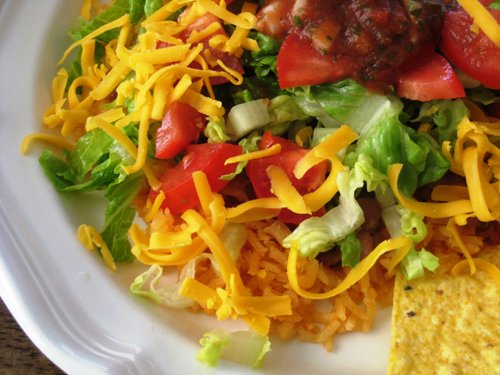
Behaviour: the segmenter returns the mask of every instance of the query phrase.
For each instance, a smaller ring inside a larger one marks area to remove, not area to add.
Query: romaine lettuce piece
[[[387,185],[387,177],[379,171],[373,167],[371,159],[364,155],[360,155],[358,160],[352,169],[339,172],[337,179],[340,196],[338,205],[330,210],[321,217],[311,217],[305,220],[288,236],[283,240],[283,245],[288,248],[295,242],[302,256],[314,258],[321,252],[327,251],[337,242],[343,239],[361,226],[364,222],[364,215],[362,209],[356,200],[355,194],[358,188],[362,188],[366,180],[368,191],[374,191],[378,186]]]
[[[143,186],[145,179],[141,172],[128,176],[121,166],[133,163],[133,159],[119,143],[100,129],[96,129],[87,133],[78,140],[74,151],[65,153],[63,158],[58,157],[51,151],[47,150],[43,151],[39,159],[45,173],[58,191],[65,192],[75,191],[86,192],[98,190],[104,190],[104,196],[109,202],[105,212],[105,221],[103,230],[101,234],[109,249],[115,261],[131,261],[133,258],[127,232],[135,216],[135,211],[131,206],[133,200]],[[130,127],[125,130],[133,136],[135,127]]]
[[[254,69],[256,76],[262,78],[267,76],[272,73],[277,76],[276,62],[281,43],[277,40],[258,31],[255,37],[260,49],[251,53],[251,58],[248,63]]]
[[[356,144],[345,156],[344,163],[350,166],[354,165],[359,155],[363,154],[369,156],[373,161],[374,167],[385,174],[389,166],[395,163],[400,163],[404,165],[399,182],[399,188],[406,196],[411,196],[419,186],[438,180],[449,170],[449,162],[442,154],[438,145],[431,136],[425,133],[418,132],[400,122],[399,118],[402,108],[402,102],[395,97],[387,100],[378,113],[377,120],[368,122],[361,131],[360,136]]]
[[[162,0],[145,0],[144,9],[145,16],[148,17],[154,13],[164,5],[164,1]]]
[[[425,269],[427,269],[432,272],[434,272],[438,268],[439,264],[439,260],[436,256],[424,249],[418,250],[418,251],[413,248],[408,253],[405,258],[401,261],[400,265],[400,269],[407,280],[410,280],[424,276]]]
[[[262,138],[259,132],[254,131],[244,138],[240,140],[239,145],[243,148],[243,153],[247,153],[259,150],[258,144]],[[244,169],[248,163],[247,161],[239,162],[234,172],[229,174],[223,175],[220,178],[224,180],[231,180],[241,173],[242,173]]]
[[[425,224],[423,215],[417,214],[398,204],[394,204],[394,205],[386,207],[382,210],[382,218],[391,238],[395,238],[404,235],[414,242],[417,243],[423,240],[427,234],[427,227]]]
[[[258,368],[262,366],[265,355],[270,351],[271,344],[269,338],[250,331],[244,331],[226,332],[222,330],[214,330],[204,334],[200,341],[202,348],[197,356],[198,360],[210,366],[216,366],[221,358],[222,358],[254,368]]]
[[[114,0],[109,7],[97,16],[89,20],[79,17],[69,32],[70,37],[74,40],[79,40],[100,27],[119,18],[128,13],[132,24],[139,22],[144,15],[145,4],[145,0]],[[99,36],[98,39],[107,42],[117,37],[119,31],[115,30],[111,30]]]
[[[468,116],[469,112],[463,101],[460,98],[455,100],[437,100],[424,103],[421,107],[417,118],[411,121],[416,122],[427,122],[435,125],[435,127],[431,133],[440,144],[444,141],[450,141],[453,145],[457,137],[457,127],[461,120],[466,116]]]
[[[207,143],[223,143],[229,141],[230,138],[226,131],[225,121],[223,117],[217,118],[208,118],[208,122],[203,131],[205,136],[207,137]]]
[[[179,281],[175,283],[168,282],[166,277],[163,273],[163,269],[160,265],[154,264],[146,271],[136,277],[130,286],[130,290],[133,294],[145,297],[151,299],[157,303],[176,309],[183,309],[191,306],[195,303],[192,299],[181,296],[178,292],[180,286],[186,277],[194,277],[196,264],[203,259],[211,257],[209,254],[205,254],[192,260],[185,265]]]
[[[341,261],[343,267],[347,266],[352,267],[359,263],[361,254],[361,244],[357,237],[355,233],[351,233],[346,236],[343,240],[339,241],[339,245],[341,254]]]

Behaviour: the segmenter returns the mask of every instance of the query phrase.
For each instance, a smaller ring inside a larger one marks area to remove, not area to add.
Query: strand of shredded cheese
[[[276,144],[266,149],[264,149],[250,152],[234,156],[226,159],[224,163],[225,165],[237,163],[244,162],[278,154],[281,152],[281,144]]]
[[[475,268],[480,269],[488,273],[492,278],[495,282],[498,287],[500,287],[500,270],[496,265],[485,260],[480,258],[472,258],[472,262]],[[462,274],[469,265],[469,260],[462,260],[455,264],[450,273],[455,276]]]
[[[412,246],[411,241],[404,236],[388,240],[382,242],[366,257],[354,267],[342,281],[339,285],[327,292],[321,293],[310,292],[301,288],[297,271],[297,265],[298,251],[296,245],[292,244],[288,256],[287,269],[288,279],[293,290],[302,297],[314,300],[326,299],[334,297],[345,291],[357,282],[364,276],[383,254],[402,248],[408,248]]]
[[[303,198],[293,185],[285,171],[281,168],[272,164],[265,170],[271,182],[271,192],[277,196],[280,201],[284,204],[284,206],[293,212],[299,214],[311,214],[311,210],[307,206]]]
[[[446,218],[471,213],[473,210],[472,205],[470,200],[458,200],[450,202],[441,203],[419,202],[405,197],[399,192],[398,185],[398,178],[403,166],[400,164],[394,164],[389,167],[388,173],[390,186],[392,191],[398,200],[403,206],[416,213],[432,218]]]
[[[24,137],[21,146],[21,152],[23,155],[27,153],[30,145],[34,140],[41,140],[46,141],[55,146],[61,149],[64,149],[72,151],[75,147],[75,145],[66,139],[59,136],[45,133],[34,133]]]
[[[462,253],[465,257],[468,264],[469,264],[470,269],[470,273],[472,276],[476,272],[476,268],[469,251],[463,242],[454,222],[453,218],[449,218],[446,228],[452,235],[455,241],[460,249]]]
[[[99,249],[105,263],[112,271],[116,270],[116,265],[114,261],[113,257],[106,243],[102,238],[99,232],[93,227],[88,225],[83,224],[78,227],[77,234],[79,240],[86,248],[90,250],[94,250],[96,246]]]
[[[498,48],[500,48],[500,26],[496,20],[493,16],[483,5],[480,1],[476,0],[458,0],[458,2],[471,17],[473,18],[474,24],[478,26],[488,37],[496,46]]]
[[[128,13],[117,19],[102,26],[88,34],[80,40],[76,41],[69,46],[64,53],[58,64],[60,64],[65,61],[69,54],[77,47],[81,45],[89,40],[94,39],[98,36],[108,31],[116,28],[121,27],[130,22]]]

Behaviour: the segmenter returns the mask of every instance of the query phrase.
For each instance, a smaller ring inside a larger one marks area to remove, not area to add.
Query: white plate
[[[0,0],[0,254],[0,289],[2,298],[30,338],[56,364],[69,374],[248,374],[257,374],[252,370],[223,362],[215,369],[204,366],[194,358],[199,348],[198,341],[202,333],[221,324],[200,315],[167,310],[150,302],[130,295],[128,285],[135,275],[134,266],[119,267],[117,272],[111,273],[96,255],[83,249],[75,234],[78,225],[85,222],[98,223],[102,220],[101,204],[88,195],[61,195],[56,193],[44,175],[37,161],[42,146],[35,146],[27,156],[20,156],[20,144],[25,135],[39,130],[41,115],[50,102],[50,82],[56,70],[55,64],[68,42],[66,31],[79,9],[79,1],[51,0]],[[349,334],[336,337],[334,353],[328,353],[319,345],[273,340],[272,350],[260,374],[383,374],[386,370],[389,346],[390,311],[380,313],[370,334]]]

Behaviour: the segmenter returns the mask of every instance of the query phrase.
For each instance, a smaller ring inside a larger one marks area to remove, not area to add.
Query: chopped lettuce
[[[58,191],[65,192],[75,191],[86,192],[98,190],[103,190],[105,197],[109,202],[105,212],[105,221],[102,235],[115,261],[129,261],[133,259],[127,233],[130,226],[135,216],[135,211],[131,205],[133,200],[143,186],[144,180],[143,174],[139,173],[128,176],[123,170],[122,165],[131,164],[134,160],[119,143],[100,129],[96,129],[87,133],[78,140],[75,150],[71,152],[65,152],[63,159],[57,156],[51,151],[47,150],[43,151],[39,159],[45,173]],[[126,131],[133,133],[133,128],[129,127]]]
[[[130,19],[132,24],[139,22],[144,15],[145,5],[145,0],[114,0],[109,7],[97,16],[89,20],[79,17],[69,32],[70,37],[74,40],[79,40],[100,27],[121,17],[126,14],[130,14]],[[115,38],[118,34],[118,30],[111,30],[99,36],[98,39],[107,42]]]
[[[416,243],[420,242],[426,237],[427,233],[427,227],[424,221],[424,216],[413,212],[410,210],[398,204],[397,209],[401,217],[401,233]]]
[[[221,240],[231,257],[235,262],[238,260],[241,250],[247,240],[248,234],[246,228],[243,224],[228,222],[227,221],[219,235],[220,240]]]
[[[449,141],[453,143],[456,139],[457,135],[457,126],[464,117],[468,115],[468,110],[463,101],[459,99],[455,100],[437,100],[424,103],[421,107],[417,118],[411,121],[416,122],[428,122],[435,125],[435,126],[431,133],[440,144],[444,141]]]
[[[244,331],[226,332],[222,330],[214,330],[204,334],[200,341],[202,348],[197,356],[199,361],[210,366],[216,366],[221,358],[225,359],[254,368],[258,368],[262,366],[265,355],[270,351],[271,344],[269,338],[250,331]]]
[[[281,43],[277,40],[258,31],[255,37],[260,49],[251,53],[251,58],[248,64],[254,69],[256,75],[261,78],[267,76],[271,73],[277,75],[276,62]]]
[[[105,210],[105,218],[104,227],[101,234],[103,239],[106,243],[115,261],[132,261],[133,257],[130,251],[130,244],[128,238],[128,231],[135,217],[136,210],[131,206],[133,200],[144,186],[144,178],[142,174],[134,174],[129,176],[119,184],[113,184],[108,187],[105,192],[105,197],[109,203]]]
[[[355,194],[357,190],[363,186],[365,181],[367,182],[367,191],[373,191],[380,185],[387,186],[387,177],[373,167],[371,159],[364,155],[360,155],[358,160],[352,169],[341,171],[337,178],[340,196],[338,205],[330,210],[321,217],[311,217],[305,220],[288,236],[283,240],[283,245],[289,248],[295,242],[301,254],[306,257],[314,258],[321,252],[327,251],[337,242],[343,239],[361,226],[364,222],[364,216],[363,211],[357,201]]]
[[[260,142],[261,136],[258,132],[252,132],[246,137],[240,140],[239,145],[243,148],[243,153],[247,153],[255,151],[259,149],[258,143]],[[223,175],[220,178],[224,180],[231,180],[244,171],[244,169],[248,163],[247,161],[243,161],[238,163],[235,172],[229,174]]]
[[[339,245],[341,253],[341,259],[343,267],[347,266],[352,267],[359,263],[361,254],[361,243],[354,232],[347,235],[343,240],[339,241]]]
[[[361,129],[360,136],[356,144],[344,159],[345,164],[353,166],[361,153],[369,156],[373,161],[374,167],[385,174],[389,166],[395,163],[400,163],[404,165],[399,182],[399,187],[405,195],[411,196],[419,186],[438,180],[449,170],[449,162],[442,154],[438,145],[430,135],[416,131],[400,122],[399,118],[402,108],[402,102],[396,98],[388,98],[377,113],[376,121],[372,120],[366,123],[365,127]]]
[[[382,218],[386,227],[388,230],[391,237],[395,238],[401,235],[405,235],[411,240],[416,243],[420,242],[427,236],[427,227],[424,221],[424,216],[413,212],[403,206],[394,204],[394,205],[386,207],[382,210]]]
[[[164,4],[163,0],[145,0],[144,7],[144,12],[146,17],[148,17],[154,13],[164,5]]]
[[[231,108],[227,116],[226,126],[227,132],[231,137],[232,140],[238,140],[252,131],[263,127],[269,124],[271,120],[268,109],[268,100],[264,99],[258,99],[236,105]]]
[[[208,254],[204,254],[190,261],[184,266],[182,275],[177,283],[168,282],[168,278],[163,273],[163,269],[159,264],[154,264],[146,271],[136,277],[130,286],[130,290],[133,294],[145,297],[151,299],[157,303],[176,309],[183,309],[192,306],[194,302],[189,298],[181,296],[178,292],[181,284],[186,277],[194,277],[196,265],[200,260],[212,257]]]
[[[424,276],[425,269],[434,272],[439,266],[439,260],[436,256],[424,249],[418,250],[418,251],[413,248],[408,253],[405,257],[400,264],[400,269],[407,280],[415,279]]]
[[[107,188],[111,185],[122,182],[128,176],[120,166],[133,163],[133,159],[126,151],[123,146],[100,129],[96,129],[87,133],[79,139],[73,152],[66,152],[64,160],[55,155],[52,151],[46,150],[40,155],[40,162],[46,174],[59,191],[83,191],[102,190]],[[132,128],[123,130],[130,132]]]
[[[275,125],[285,123],[287,123],[298,120],[304,120],[310,117],[300,107],[297,102],[296,98],[288,95],[280,95],[271,99],[268,107],[269,113],[271,119],[271,123]]]
[[[207,136],[207,143],[223,143],[229,141],[230,137],[228,135],[226,130],[225,121],[223,117],[219,117],[215,118],[210,117],[203,131],[206,138]]]
[[[378,110],[380,103],[385,97],[377,95],[371,94],[362,86],[352,80],[344,80],[336,83],[301,87],[291,90],[296,96],[298,104],[304,112],[316,118],[325,126],[339,126],[342,124],[347,124],[356,131],[375,115],[374,111]]]

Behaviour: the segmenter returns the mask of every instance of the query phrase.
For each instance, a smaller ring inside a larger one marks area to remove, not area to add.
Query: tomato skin
[[[266,131],[263,135],[260,141],[259,146],[260,149],[266,149],[276,144],[280,144],[281,148],[281,152],[286,151],[295,150],[299,150],[303,149],[296,143],[281,137],[273,135],[270,131]]]
[[[312,46],[311,41],[295,32],[291,32],[285,39],[278,54],[277,61],[277,68],[279,83],[281,89],[291,88],[297,86],[319,84],[327,82],[333,82],[342,78],[346,72],[341,68],[342,64],[334,64],[333,60],[327,55],[323,55]],[[301,59],[296,58],[301,55]]]
[[[158,128],[156,138],[156,146],[155,157],[161,159],[166,159],[174,157],[186,148],[189,144],[194,143],[198,140],[200,134],[206,123],[204,116],[195,109],[188,105],[180,102],[174,102],[167,111],[162,121],[162,125]]]
[[[165,199],[163,204],[163,208],[169,208],[171,214],[176,215],[182,214],[186,210],[197,206],[199,202],[192,176],[195,171],[201,171],[205,174],[212,190],[216,192],[220,191],[228,182],[219,178],[223,175],[233,173],[236,169],[237,164],[223,165],[227,158],[242,154],[242,149],[240,146],[226,143],[214,144],[205,144],[196,144],[187,146],[187,153],[179,164],[171,168],[166,169],[160,179],[161,183],[160,189],[165,195]],[[158,193],[153,191],[151,195],[152,200]]]
[[[448,11],[445,16],[442,32],[442,39],[440,45],[440,49],[450,62],[459,68],[468,75],[477,80],[487,87],[494,89],[500,89],[500,48],[496,47],[492,41],[482,32],[476,33],[470,30],[472,23],[472,19],[467,12],[461,8]],[[488,6],[492,0],[487,1],[481,1],[499,23],[500,21],[500,11],[491,10]]]
[[[264,149],[270,147],[275,144],[280,144],[282,147],[281,153],[249,161],[246,167],[246,172],[250,180],[256,196],[260,198],[273,196],[271,189],[271,184],[266,171],[270,165],[275,165],[282,168],[286,173],[294,186],[300,194],[305,194],[314,190],[322,184],[325,178],[327,167],[326,161],[317,165],[309,170],[302,179],[297,179],[292,172],[296,164],[309,150],[302,148],[296,144],[281,137],[273,136],[267,131],[262,138],[259,148]],[[312,215],[296,214],[287,209],[282,209],[278,217],[285,223],[298,224]],[[325,212],[323,208],[314,213],[315,216],[321,215]]]
[[[396,91],[398,96],[419,101],[429,101],[439,99],[448,99],[465,97],[465,91],[463,86],[450,64],[443,56],[433,51],[423,53],[418,55],[408,64],[402,67],[401,73],[399,77]]]

